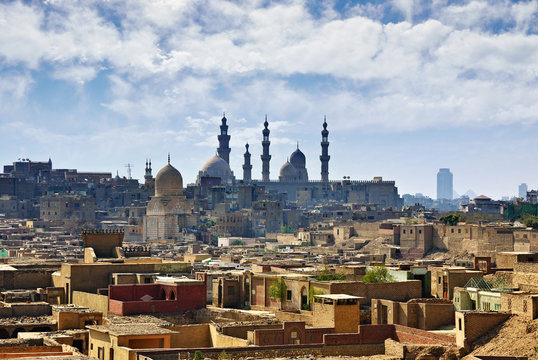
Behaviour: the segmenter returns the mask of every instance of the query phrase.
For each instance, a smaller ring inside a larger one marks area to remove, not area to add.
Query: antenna
[[[124,165],[127,169],[128,179],[131,180],[132,178],[132,171],[131,171],[134,166],[133,164],[128,163]]]

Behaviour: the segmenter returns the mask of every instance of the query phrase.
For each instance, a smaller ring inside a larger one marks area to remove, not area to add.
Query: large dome
[[[304,154],[298,148],[291,154],[289,162],[297,169],[302,168],[304,168],[306,164],[306,158]]]
[[[279,180],[282,181],[295,181],[297,180],[298,172],[296,168],[288,161],[280,168]]]
[[[221,178],[221,182],[224,183],[228,182],[228,180],[232,179],[234,175],[228,163],[218,155],[215,155],[207,161],[203,166],[200,172],[202,176],[217,177]]]
[[[160,170],[156,176],[155,181],[155,196],[181,195],[183,191],[183,181],[182,176],[178,170],[169,164],[168,164]]]

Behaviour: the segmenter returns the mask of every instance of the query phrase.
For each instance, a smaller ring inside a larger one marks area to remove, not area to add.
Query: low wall
[[[210,333],[209,324],[199,324],[195,325],[191,325],[177,326],[166,327],[167,329],[175,331],[177,333],[172,334],[170,347],[177,348],[211,347],[212,346]]]
[[[260,347],[224,348],[214,348],[185,350],[177,349],[138,351],[138,360],[176,360],[181,357],[182,358],[193,357],[194,352],[198,350],[202,352],[204,358],[218,359],[220,354],[224,352],[232,358],[265,358],[292,357],[308,355],[318,356],[370,356],[384,354],[384,344],[371,344],[367,345],[335,345],[331,346],[313,345],[287,345]]]
[[[218,331],[214,325],[209,325],[209,330],[211,338],[211,343],[213,347],[225,348],[234,347],[244,347],[249,345],[247,340],[221,334]]]
[[[102,312],[105,318],[108,314],[108,296],[95,294],[79,291],[73,291],[72,296],[72,302],[73,304],[89,308],[90,309]]]
[[[442,345],[452,345],[456,343],[456,338],[451,336],[438,334],[427,331],[421,330],[399,325],[394,325],[395,331],[395,340],[405,343],[421,344]]]
[[[245,341],[248,337],[248,332],[253,331],[259,329],[282,329],[282,324],[270,324],[266,325],[259,325],[229,326],[223,326],[221,331],[223,335],[226,335],[238,338],[245,339]]]
[[[275,315],[277,319],[283,322],[287,321],[292,322],[305,322],[305,324],[309,326],[313,326],[313,316],[311,311],[301,311],[300,313],[284,311],[276,311]]]

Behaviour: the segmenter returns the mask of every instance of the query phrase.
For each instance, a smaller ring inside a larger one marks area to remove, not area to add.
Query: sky
[[[0,1],[0,164],[9,164],[21,157],[40,162],[52,158],[53,167],[127,174],[126,164],[133,164],[133,177],[143,179],[146,158],[152,158],[154,176],[165,163],[169,151],[172,164],[182,173],[185,183],[192,183],[205,161],[215,154],[221,116],[225,111],[231,137],[230,165],[236,176],[241,179],[244,145],[250,143],[254,178],[261,178],[261,132],[266,114],[271,132],[271,178],[278,179],[278,170],[298,145],[306,155],[310,180],[320,179],[320,146],[323,117],[327,117],[330,145],[330,178],[366,180],[378,176],[395,181],[400,194],[420,192],[435,198],[437,169],[449,167],[454,175],[454,190],[461,194],[469,190],[495,198],[517,195],[517,186],[524,181],[531,188],[538,188],[538,77],[538,1],[477,0],[473,1],[425,0],[350,1],[174,0],[80,0]]]

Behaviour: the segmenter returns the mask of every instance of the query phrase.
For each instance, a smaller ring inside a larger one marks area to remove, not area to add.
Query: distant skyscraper
[[[440,168],[437,177],[437,199],[444,199],[453,200],[453,174],[451,173],[449,168]]]
[[[526,183],[523,183],[518,186],[518,197],[521,198],[526,199],[527,195],[528,188]]]

